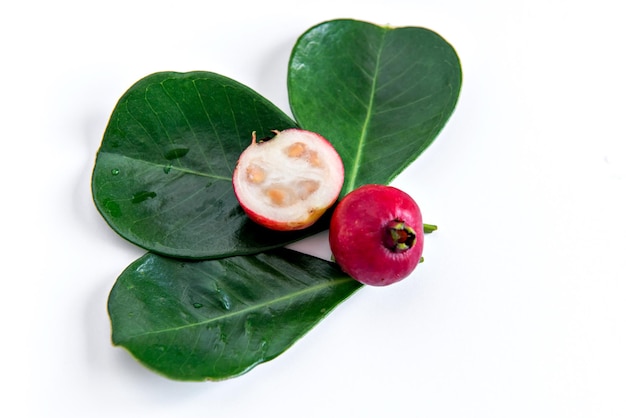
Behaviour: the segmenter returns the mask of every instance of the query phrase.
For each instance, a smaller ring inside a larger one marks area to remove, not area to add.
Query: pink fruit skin
[[[303,220],[291,222],[279,222],[260,215],[242,206],[244,211],[252,221],[269,229],[277,231],[291,231],[304,229],[309,227],[315,223],[323,214],[328,208],[320,208],[310,213],[310,216]]]
[[[408,194],[394,187],[381,185],[364,185],[347,194],[338,204],[332,216],[329,233],[329,243],[336,262],[347,274],[362,283],[375,286],[385,286],[399,281],[406,277],[415,269],[422,255],[424,240],[423,225],[421,212],[417,204]],[[415,232],[415,241],[411,247],[403,251],[395,250],[386,245],[389,222],[401,221]]]

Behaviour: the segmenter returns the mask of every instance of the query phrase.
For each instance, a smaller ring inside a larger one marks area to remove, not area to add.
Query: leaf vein
[[[363,157],[363,151],[372,117],[374,113],[373,111],[375,96],[379,75],[380,64],[384,42],[381,41],[376,58],[375,69],[372,79],[372,84],[369,97],[369,102],[365,109],[367,109],[365,119],[362,126],[361,133],[359,137],[356,152],[354,159],[354,163],[347,182],[346,193],[350,192],[355,188],[357,176]]]
[[[211,324],[226,320],[235,317],[244,315],[247,313],[257,311],[263,309],[285,302],[289,302],[300,297],[304,297],[309,294],[314,294],[325,288],[342,284],[354,280],[347,276],[342,278],[334,279],[330,282],[325,282],[274,298],[270,300],[262,301],[256,304],[248,306],[235,312],[231,312],[209,318],[205,320],[190,324],[186,324],[174,327],[151,331],[146,332],[127,337],[128,340],[140,337],[144,337],[161,334],[174,333],[188,328],[205,327]]]

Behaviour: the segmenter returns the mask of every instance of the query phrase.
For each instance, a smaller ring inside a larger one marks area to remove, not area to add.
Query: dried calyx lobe
[[[385,246],[389,249],[395,252],[403,252],[408,250],[414,246],[416,241],[416,234],[414,229],[401,220],[396,219],[388,223],[385,229],[385,233],[383,241]]]

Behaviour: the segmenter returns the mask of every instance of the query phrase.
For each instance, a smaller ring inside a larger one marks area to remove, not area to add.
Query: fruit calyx
[[[401,220],[392,220],[386,225],[385,232],[384,245],[393,252],[403,252],[408,250],[414,246],[416,241],[416,234],[414,229]]]

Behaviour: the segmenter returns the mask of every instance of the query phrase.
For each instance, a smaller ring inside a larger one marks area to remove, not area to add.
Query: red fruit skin
[[[399,281],[410,275],[419,262],[423,251],[424,237],[421,211],[416,203],[408,194],[394,187],[381,185],[364,185],[347,194],[338,204],[331,218],[329,237],[330,248],[336,261],[343,271],[361,283],[374,286],[385,286]],[[388,246],[387,230],[389,222],[400,221],[412,228],[415,233],[415,240],[413,245],[405,251],[396,251]]]

